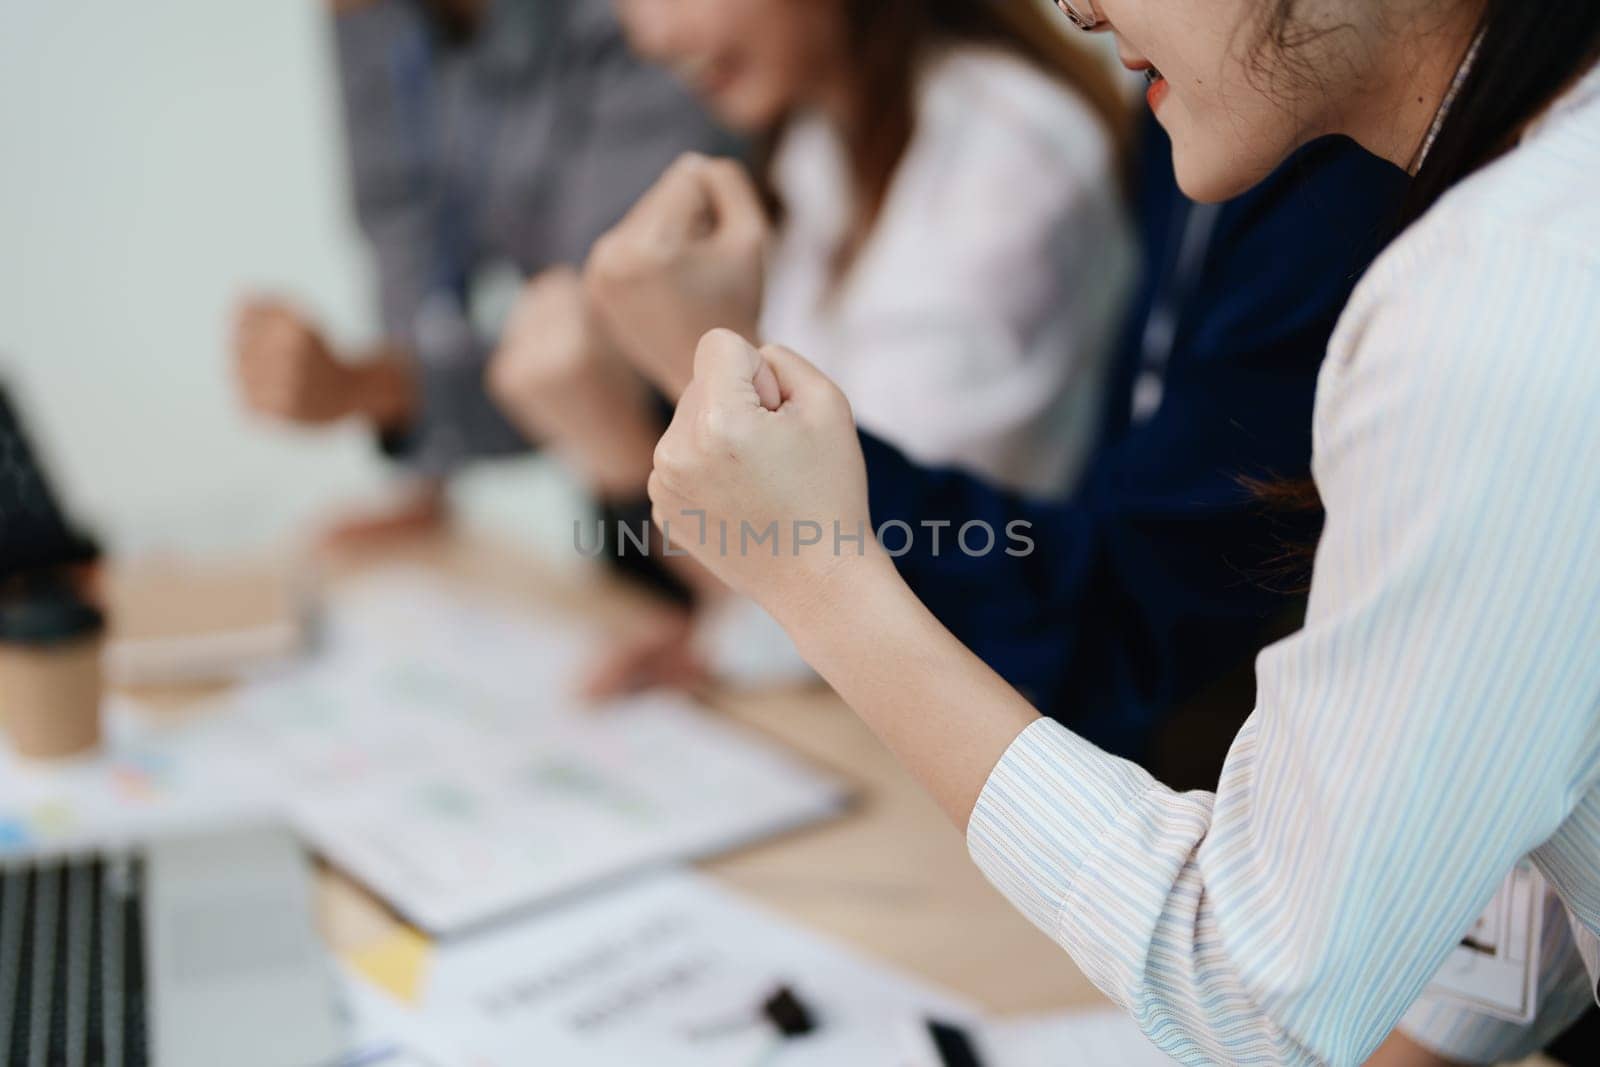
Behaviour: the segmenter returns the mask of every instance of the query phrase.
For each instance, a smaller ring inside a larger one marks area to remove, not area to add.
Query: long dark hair
[[[1402,228],[1419,219],[1452,187],[1512,149],[1525,127],[1550,106],[1558,96],[1600,60],[1600,2],[1585,0],[1538,4],[1520,0],[1486,0],[1477,29],[1478,52],[1471,69],[1415,177],[1400,219]],[[1308,480],[1268,482],[1245,481],[1245,488],[1272,510],[1320,512],[1322,503],[1314,481]],[[1298,0],[1274,0],[1276,7],[1270,22],[1270,46],[1293,47],[1292,19]],[[1297,571],[1309,564],[1311,544],[1294,561]]]
[[[1476,27],[1477,55],[1425,159],[1421,160],[1401,223],[1402,228],[1419,218],[1450,188],[1513,148],[1525,127],[1600,59],[1600,4],[1585,0],[1535,4],[1520,0],[1481,0],[1482,10]],[[1258,48],[1292,64],[1297,50],[1335,30],[1301,26],[1296,15],[1302,0],[1265,0]],[[1317,76],[1308,63],[1300,63],[1300,80],[1314,86]],[[1463,3],[1459,0],[1438,0],[1442,3]]]
[[[864,103],[853,126],[845,132],[851,178],[857,196],[857,213],[844,246],[836,251],[833,274],[836,283],[847,271],[878,215],[915,130],[915,70],[930,47],[953,43],[990,44],[1022,56],[1079,93],[1104,122],[1121,165],[1131,136],[1130,112],[1109,68],[1096,54],[1068,39],[1060,23],[1032,0],[843,0],[843,20],[848,43],[847,66],[853,98]],[[770,152],[781,132],[781,125],[759,154],[757,171],[770,198]]]
[[[849,64],[856,97],[870,105],[849,136],[855,178],[870,213],[880,205],[913,132],[913,83],[916,67],[929,45],[956,42],[995,45],[1023,56],[1083,94],[1119,141],[1124,135],[1127,109],[1109,71],[1097,56],[1067,40],[1056,20],[1047,18],[1033,0],[845,0],[844,11],[850,50]]]
[[[1513,148],[1523,128],[1600,58],[1600,3],[1588,0],[1533,4],[1523,0],[1486,0],[1478,29],[1481,42],[1476,60],[1415,179],[1403,221],[1408,224],[1421,216],[1452,186]]]

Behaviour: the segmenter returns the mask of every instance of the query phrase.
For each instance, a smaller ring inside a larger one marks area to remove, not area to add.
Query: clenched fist
[[[359,364],[346,363],[337,358],[319,331],[294,308],[276,300],[250,299],[242,303],[236,314],[232,340],[236,375],[246,406],[256,413],[303,425],[323,425],[361,414],[384,428],[404,422],[416,404],[408,363],[394,356]]]
[[[698,346],[693,381],[683,395],[669,429],[658,444],[649,489],[656,523],[668,529],[674,547],[687,550],[727,585],[757,601],[782,623],[794,609],[811,605],[842,577],[864,566],[893,568],[870,530],[865,467],[849,403],[835,384],[802,357],[775,345],[758,350],[730,330],[711,331]]]
[[[706,331],[720,327],[755,338],[763,297],[765,257],[770,231],[768,217],[747,171],[735,161],[688,154],[676,161],[624,219],[595,245],[586,268],[586,282],[591,301],[629,359],[669,397],[678,397],[692,376],[695,347]]]
[[[580,277],[570,266],[550,269],[528,283],[513,310],[487,373],[488,390],[507,417],[531,439],[552,444],[567,456],[603,495],[634,495],[641,491],[649,474],[651,454],[662,427],[644,383],[615,350],[591,312]]]

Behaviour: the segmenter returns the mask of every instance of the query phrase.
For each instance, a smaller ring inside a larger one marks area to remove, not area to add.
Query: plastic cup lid
[[[55,644],[98,634],[104,630],[105,618],[102,612],[66,586],[53,586],[48,588],[36,588],[0,595],[0,643],[39,645]]]

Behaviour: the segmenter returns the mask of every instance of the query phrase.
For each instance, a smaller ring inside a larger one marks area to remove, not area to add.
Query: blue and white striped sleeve
[[[1596,995],[1574,940],[1568,912],[1554,893],[1546,893],[1537,983],[1537,1011],[1533,1022],[1524,1024],[1506,1021],[1474,1011],[1451,998],[1424,993],[1403,1018],[1399,1027],[1413,1040],[1454,1062],[1489,1064],[1522,1060],[1544,1048],[1593,1003]]]
[[[1029,726],[996,765],[967,829],[971,854],[989,877],[1167,1052],[1187,1063],[1360,1064],[1400,1020],[1516,862],[1551,837],[1596,780],[1600,735],[1600,533],[1600,421],[1593,416],[1600,389],[1600,267],[1586,252],[1512,234],[1439,226],[1390,250],[1351,305],[1322,374],[1316,430],[1316,475],[1328,512],[1304,630],[1259,656],[1257,707],[1232,746],[1216,792],[1178,794],[1047,720]]]

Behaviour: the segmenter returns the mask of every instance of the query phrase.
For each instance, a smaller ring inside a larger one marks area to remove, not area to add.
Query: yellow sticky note
[[[408,927],[400,927],[380,940],[346,955],[346,962],[370,982],[408,1006],[415,1006],[422,992],[432,945],[423,935]]]
[[[76,814],[72,806],[66,803],[53,801],[36,806],[31,813],[31,819],[36,836],[47,838],[64,834],[72,830],[78,821]]]

